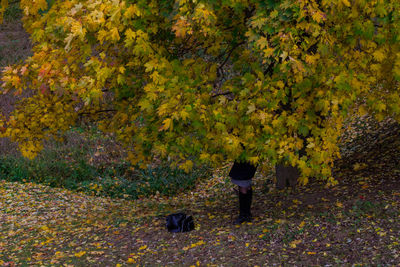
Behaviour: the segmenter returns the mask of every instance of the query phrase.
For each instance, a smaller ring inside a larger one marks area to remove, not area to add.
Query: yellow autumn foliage
[[[32,97],[22,100],[11,117],[1,119],[2,133],[18,143],[25,156],[32,158],[42,147],[42,140],[58,134],[76,123],[79,116],[90,116],[105,131],[114,132],[129,149],[129,158],[133,163],[146,164],[156,155],[175,159],[184,169],[189,170],[195,162],[206,162],[218,165],[237,159],[246,160],[259,164],[284,161],[301,169],[303,183],[307,183],[309,176],[317,176],[332,184],[331,170],[334,159],[340,156],[337,141],[342,131],[342,122],[352,111],[368,112],[380,120],[388,115],[400,120],[399,82],[400,78],[400,2],[396,0],[320,0],[285,1],[229,0],[220,1],[188,0],[171,1],[159,0],[99,0],[33,1],[21,0],[20,5],[24,15],[23,22],[35,45],[33,49],[34,54],[21,65],[11,66],[3,70],[3,93],[20,93],[28,87],[36,93]],[[8,0],[1,0],[0,14],[4,13]]]

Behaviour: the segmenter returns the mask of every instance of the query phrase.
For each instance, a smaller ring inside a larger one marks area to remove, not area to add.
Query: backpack
[[[166,226],[169,232],[177,233],[178,232],[187,232],[193,230],[194,230],[194,224],[193,217],[191,216],[186,216],[186,214],[182,213],[174,213],[176,214],[171,214],[166,217]]]

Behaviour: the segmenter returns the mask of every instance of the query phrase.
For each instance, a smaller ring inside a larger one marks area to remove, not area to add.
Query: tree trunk
[[[294,189],[297,183],[297,181],[299,177],[299,173],[300,173],[297,167],[290,166],[283,164],[278,164],[275,166],[276,172],[276,187],[279,191],[285,188],[290,186]]]

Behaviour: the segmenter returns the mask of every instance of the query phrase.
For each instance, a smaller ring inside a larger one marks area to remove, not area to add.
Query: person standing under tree
[[[251,222],[252,218],[251,212],[252,194],[252,183],[251,179],[254,177],[257,167],[248,162],[241,162],[235,161],[229,173],[232,183],[238,186],[239,208],[239,215],[233,223],[234,224],[240,224],[244,222]]]

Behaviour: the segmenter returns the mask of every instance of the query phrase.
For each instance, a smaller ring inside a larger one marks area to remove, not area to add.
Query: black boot
[[[246,192],[248,193],[244,194],[239,190],[239,205],[240,213],[238,217],[233,223],[234,224],[240,224],[244,222],[251,222],[252,218],[251,211],[250,213],[251,208],[252,196],[252,190],[251,188]]]

